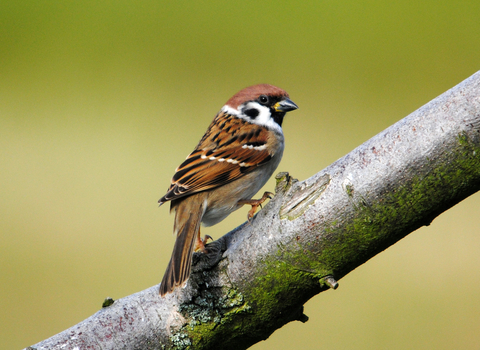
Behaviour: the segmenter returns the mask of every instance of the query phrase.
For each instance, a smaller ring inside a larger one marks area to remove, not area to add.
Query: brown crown
[[[273,96],[281,98],[285,97],[285,99],[289,97],[288,93],[282,89],[272,85],[266,84],[258,84],[245,88],[237,93],[227,101],[226,105],[232,108],[236,108],[243,103],[255,100],[262,95]]]

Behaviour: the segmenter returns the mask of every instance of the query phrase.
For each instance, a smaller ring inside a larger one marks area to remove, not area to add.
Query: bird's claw
[[[273,193],[269,192],[265,192],[262,197],[262,198],[255,200],[256,199],[246,200],[242,200],[237,203],[242,204],[246,204],[251,205],[252,208],[248,211],[247,218],[248,222],[251,223],[255,213],[258,207],[263,208],[262,205],[267,199],[269,199],[273,198]]]
[[[205,246],[207,243],[209,238],[212,242],[213,240],[213,238],[209,235],[205,235],[203,239],[198,234],[195,244],[194,252],[200,252],[207,253]]]

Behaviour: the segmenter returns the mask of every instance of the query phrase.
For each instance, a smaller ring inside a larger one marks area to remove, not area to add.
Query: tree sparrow
[[[251,200],[252,196],[266,183],[279,164],[284,150],[284,137],[281,126],[285,113],[298,108],[285,91],[272,85],[260,84],[243,89],[227,101],[215,118],[194,150],[176,170],[167,193],[159,201],[160,205],[171,200],[171,211],[175,211],[174,233],[176,240],[171,258],[160,286],[160,295],[164,295],[183,285],[189,279],[193,252],[199,250],[205,252],[205,243],[208,237],[200,238],[200,223],[209,226],[215,225],[234,211],[247,204],[252,206],[247,218],[251,220],[258,206],[272,194],[267,191],[260,200]]]

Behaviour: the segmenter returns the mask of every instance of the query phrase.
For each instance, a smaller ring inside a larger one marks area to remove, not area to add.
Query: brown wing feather
[[[159,204],[188,195],[221,186],[239,178],[256,167],[269,161],[275,154],[270,154],[266,147],[271,132],[259,126],[221,112],[216,117],[195,149],[177,169],[166,195],[159,200]]]

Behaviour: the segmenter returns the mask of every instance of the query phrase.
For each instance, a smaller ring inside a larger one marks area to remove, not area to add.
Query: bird
[[[174,227],[175,242],[172,254],[159,288],[159,295],[164,296],[177,288],[185,285],[190,275],[193,251],[207,252],[205,245],[210,236],[200,237],[200,225],[209,226],[217,224],[234,211],[245,205],[251,205],[247,218],[250,223],[256,210],[267,198],[271,198],[272,193],[266,191],[260,199],[251,199],[266,183],[280,163],[284,149],[284,139],[282,124],[285,114],[298,108],[285,90],[269,84],[258,84],[243,89],[230,98],[220,110],[195,148],[176,169],[166,194],[159,200],[160,205],[171,201],[171,212],[175,212]]]

